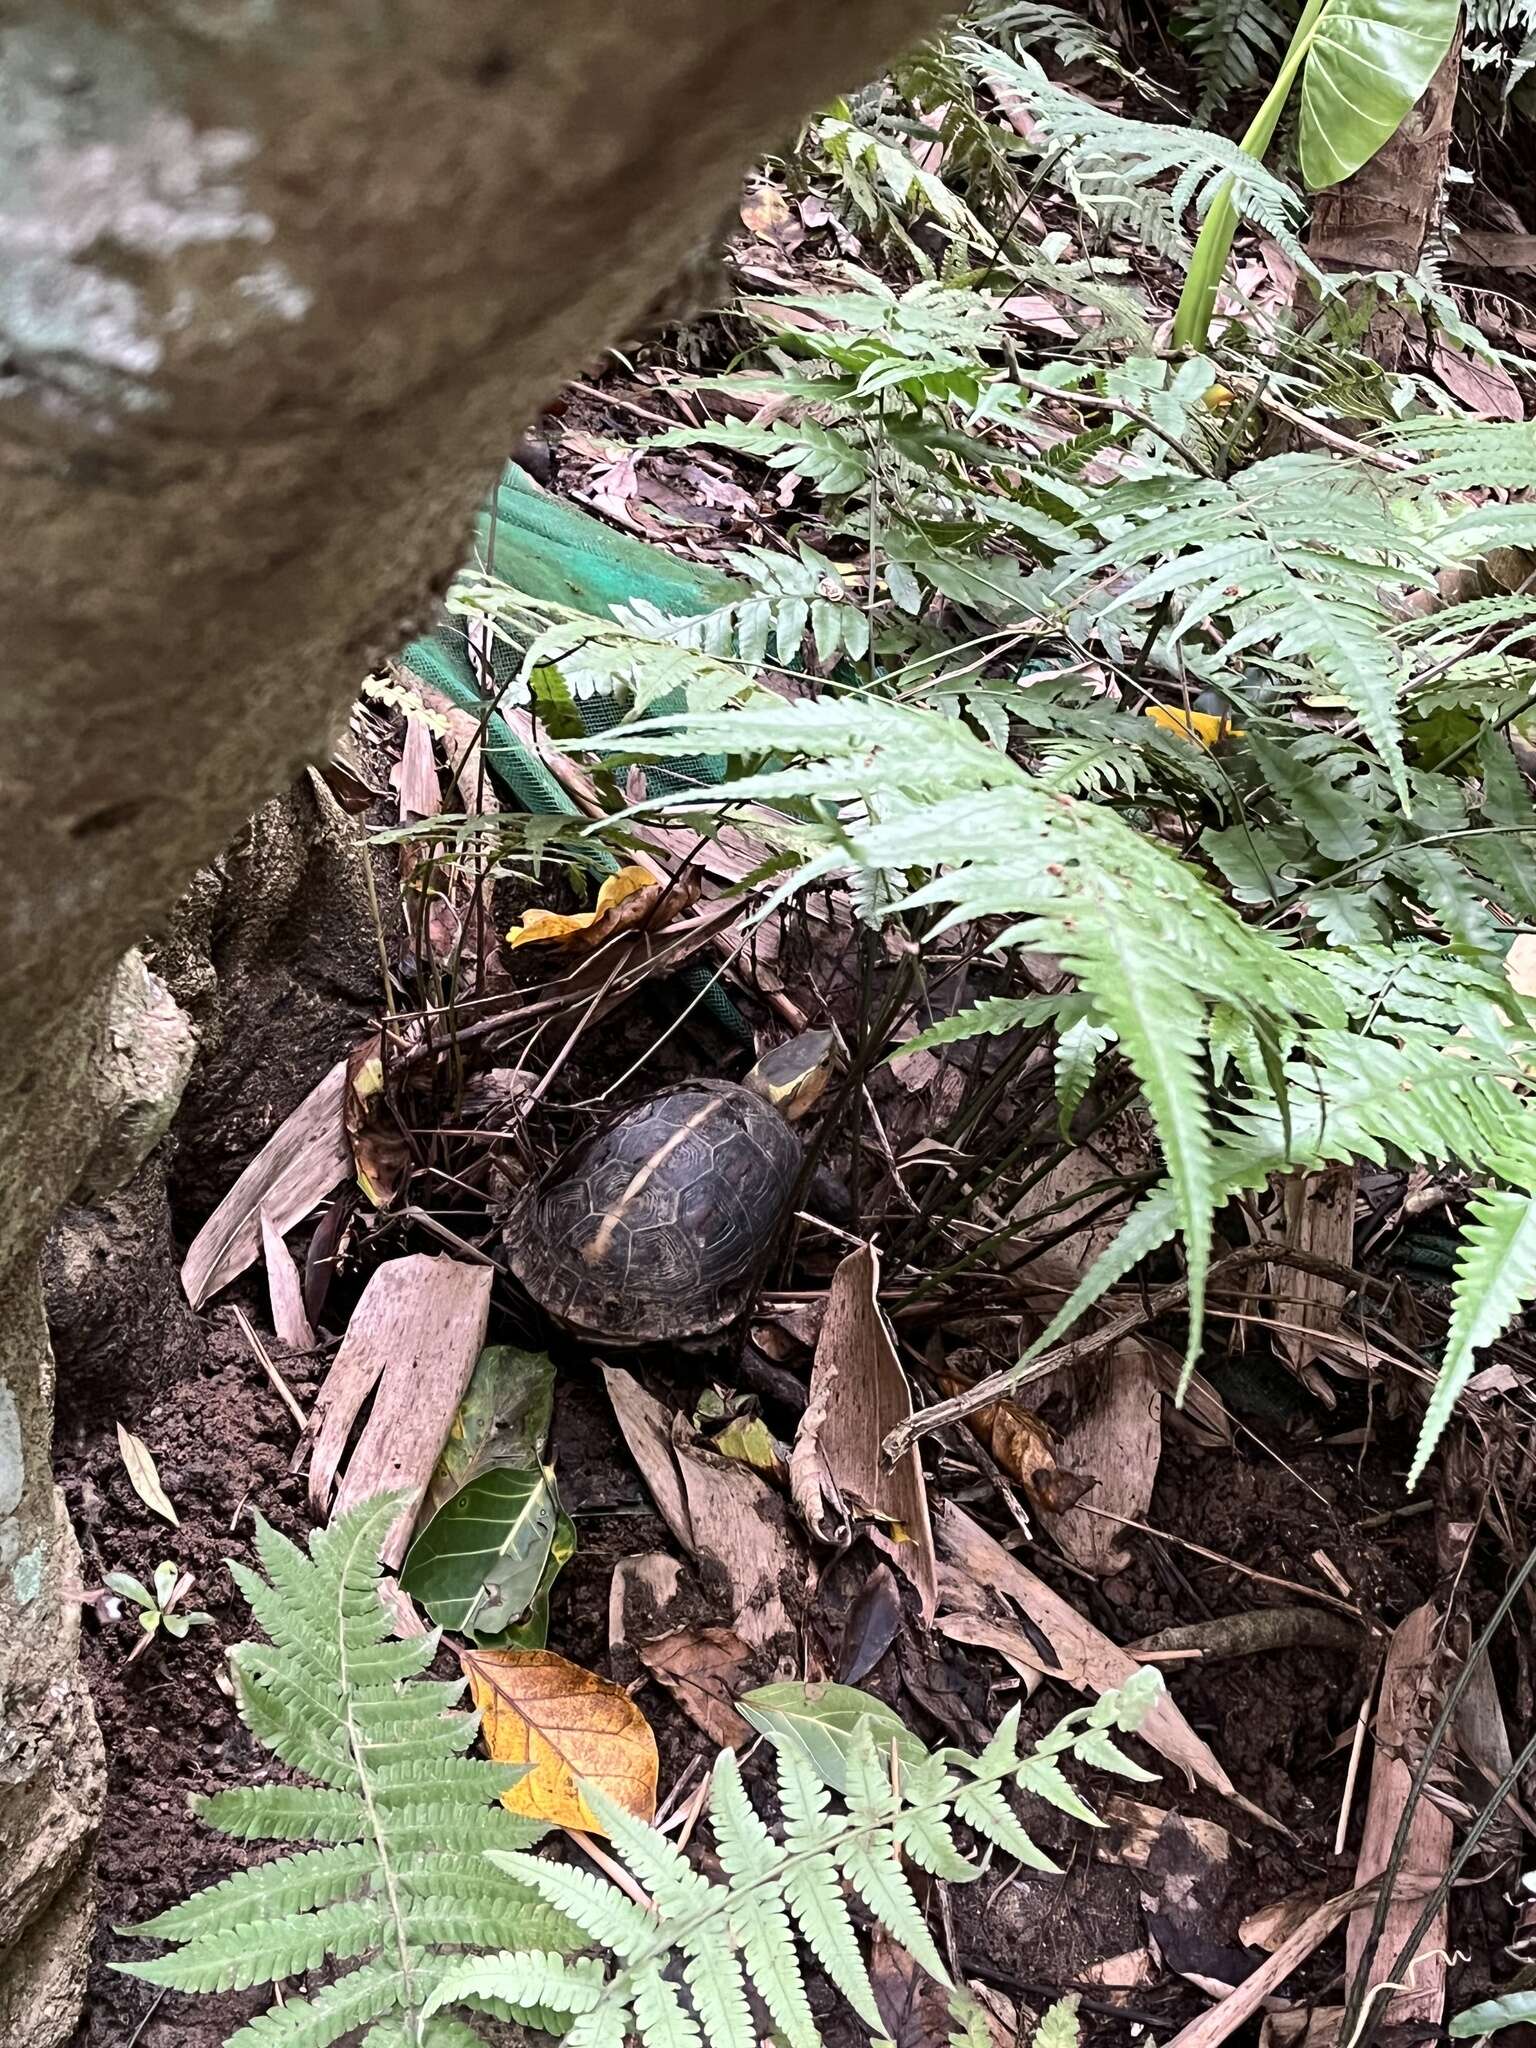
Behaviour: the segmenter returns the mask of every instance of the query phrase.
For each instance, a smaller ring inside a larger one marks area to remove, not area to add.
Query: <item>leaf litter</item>
[[[1268,1335],[1210,1346],[1187,1409],[1170,1415],[1168,1347],[1138,1331],[1098,1360],[983,1410],[889,1465],[880,1447],[923,1403],[1011,1362],[1121,1222],[1131,1196],[1102,1208],[1106,1180],[1130,1188],[1149,1159],[1144,1130],[1067,1146],[1042,1182],[946,1217],[965,1147],[893,1149],[905,1105],[867,1088],[836,1143],[859,1188],[852,1233],[811,1199],[790,1260],[765,1274],[760,1327],[777,1332],[774,1362],[805,1386],[804,1414],[747,1405],[701,1418],[686,1357],[604,1369],[619,1433],[598,1478],[558,1421],[563,1389],[593,1366],[557,1338],[549,1355],[521,1345],[548,1334],[503,1292],[485,1224],[622,1090],[732,1061],[709,1031],[660,1021],[651,934],[682,918],[694,954],[727,962],[760,1036],[792,1012],[864,1029],[852,918],[841,894],[772,915],[750,937],[692,914],[776,857],[745,805],[721,835],[636,819],[634,864],[569,894],[554,863],[508,906],[505,880],[442,813],[443,798],[494,814],[484,720],[423,690],[431,724],[407,707],[396,722],[398,821],[444,829],[396,841],[408,967],[461,990],[380,1022],[269,1141],[194,1240],[182,1278],[195,1308],[265,1256],[272,1329],[294,1351],[337,1349],[310,1416],[311,1508],[321,1518],[388,1477],[415,1499],[388,1539],[408,1590],[456,1632],[494,1751],[531,1768],[520,1809],[590,1830],[575,1778],[588,1772],[647,1819],[688,1751],[664,1692],[712,1743],[747,1748],[754,1731],[804,1743],[825,1769],[861,1714],[899,1746],[913,1722],[991,1724],[1002,1703],[1037,1691],[1101,1693],[1171,1626],[1199,1632],[1245,1581],[1208,1561],[1185,1568],[1149,1524],[1216,1541],[1291,1578],[1317,1547],[1276,1533],[1285,1518],[1345,1522],[1349,1500],[1389,1517],[1397,1507],[1329,1472],[1318,1415],[1351,1342],[1359,1295],[1332,1272],[1303,1273],[1290,1290],[1281,1259],[1249,1296]],[[1269,1670],[1291,1652],[1310,1659],[1266,1711],[1261,1679],[1217,1681],[1195,1639],[1174,1637],[1168,1697],[1142,1730],[1142,1755],[1174,1766],[1157,1796],[1184,1801],[1189,1782],[1259,1827],[1284,1757],[1318,1803],[1337,1791],[1327,1740],[1356,1718],[1342,1643],[1267,1641],[1243,1654]],[[1167,1902],[1150,1887],[1108,1928],[1027,1968],[1115,1996],[1112,1962],[1132,1959],[1126,1993],[1183,2018],[1202,1974],[1211,2008],[1174,2036],[1184,2048],[1211,2048],[1252,2017],[1347,1919],[1351,1957],[1369,1904],[1336,1863],[1332,1890],[1264,1923],[1212,1906],[1234,1948],[1274,1952],[1227,1995],[1218,1976],[1141,1937]],[[580,475],[579,424],[567,427],[571,491],[705,559],[808,503],[798,472],[764,492],[747,465],[655,472],[599,389],[588,442],[607,465]],[[821,282],[821,252],[862,253],[840,212],[765,175],[744,200],[747,271],[758,285]],[[1371,1729],[1361,1878],[1403,1817],[1403,1765],[1429,1700],[1395,1682]],[[1357,1543],[1348,1570],[1362,1607],[1419,1658],[1424,1567],[1411,1522],[1396,1553]],[[1264,1211],[1284,1246],[1347,1270],[1357,1241],[1352,1181],[1322,1228],[1309,1175]],[[604,1548],[596,1600],[578,1566],[556,1585],[577,1538],[601,1529],[614,1471],[644,1480],[624,1506],[672,1549]],[[961,1063],[911,1054],[896,1082],[936,1127],[962,1119],[990,1068]],[[365,1199],[308,1258],[344,1274],[331,1293],[301,1288],[286,1241],[350,1173]],[[949,2024],[890,1945],[871,1956],[883,2016],[898,2040]],[[1020,331],[1061,342],[1103,327],[1102,313],[1046,287],[1008,301]],[[1438,344],[1434,372],[1474,410],[1508,417],[1511,379]],[[923,1309],[928,1276],[1008,1225],[1014,1248],[972,1295],[962,1274]],[[627,1653],[668,1717],[660,1756],[636,1703],[588,1667]],[[527,719],[587,818],[611,806],[611,794],[531,716]],[[1420,1800],[1409,1852],[1422,1886],[1446,1866],[1447,1814]],[[695,417],[661,369],[612,384],[613,401]],[[903,147],[919,171],[944,175],[943,112],[924,108]],[[1143,1815],[1143,1875],[1166,1835],[1209,1843],[1215,1821]],[[122,1456],[141,1499],[176,1520],[144,1444],[126,1437]],[[524,1075],[514,1108],[464,1109],[488,1070]],[[1245,1354],[1264,1348],[1307,1387],[1254,1393]],[[1039,2040],[1075,2045],[1094,2015],[1055,2006]],[[1252,296],[1271,282],[1275,250],[1239,272]],[[472,1256],[421,1244],[425,1212]],[[1113,478],[1124,458],[1108,443],[1082,473]],[[1301,1700],[1309,1754],[1297,1753],[1284,1701]],[[999,111],[1026,138],[1031,116],[1000,87]],[[1229,1518],[1200,1496],[1232,1484],[1244,1492]],[[1442,2011],[1444,1966],[1412,1995]],[[431,1577],[473,1526],[451,1585]],[[1370,1415],[1360,1449],[1376,1457],[1387,1416]],[[936,1203],[939,1241],[907,1257]],[[1018,1939],[989,1953],[994,1967],[1020,1969]],[[988,974],[979,951],[960,961],[959,980]],[[1278,2009],[1264,2023],[1277,2044],[1293,2039]],[[958,1939],[986,1952],[986,1928],[962,1925]],[[500,926],[474,945],[494,898]],[[579,1662],[543,1650],[547,1628]]]

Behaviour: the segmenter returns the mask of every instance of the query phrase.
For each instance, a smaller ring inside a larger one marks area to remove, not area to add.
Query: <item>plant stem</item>
[[[1238,221],[1233,178],[1229,175],[1219,186],[1202,227],[1177,311],[1172,336],[1173,347],[1204,350],[1220,287],[1224,278]],[[1309,0],[1274,83],[1239,146],[1244,153],[1262,162],[1296,79],[1315,39],[1319,21],[1331,0]]]

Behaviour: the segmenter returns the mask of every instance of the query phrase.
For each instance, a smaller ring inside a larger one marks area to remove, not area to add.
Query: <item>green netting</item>
[[[659,548],[635,541],[538,488],[517,466],[511,464],[477,524],[475,563],[524,595],[607,619],[616,605],[645,600],[670,617],[695,616],[740,598],[741,587],[721,574],[680,561]],[[577,815],[575,804],[547,769],[522,743],[498,711],[486,715],[487,697],[477,680],[462,627],[452,621],[405,649],[406,665],[460,706],[485,720],[485,757],[488,771],[504,795],[529,813]],[[688,755],[645,771],[649,793],[656,795],[723,780],[722,761]],[[683,977],[709,1015],[748,1043],[752,1034],[737,1010],[705,969],[692,968]],[[498,696],[519,672],[523,650],[498,639],[488,662]],[[623,710],[603,697],[578,699],[577,707],[589,734],[612,728]],[[618,864],[599,847],[594,858],[610,870]]]

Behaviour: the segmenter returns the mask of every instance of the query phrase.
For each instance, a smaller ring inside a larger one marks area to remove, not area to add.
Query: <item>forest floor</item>
[[[193,1797],[264,1779],[277,1769],[238,1717],[225,1654],[253,1631],[226,1562],[255,1565],[254,1516],[301,1540],[314,1521],[313,1418],[360,1302],[379,1273],[418,1253],[492,1275],[480,1341],[549,1359],[554,1407],[547,1450],[577,1547],[550,1587],[547,1648],[628,1690],[656,1735],[664,1816],[694,1800],[742,1690],[776,1677],[858,1683],[928,1742],[978,1746],[1012,1704],[1039,1733],[1096,1690],[1107,1659],[1157,1661],[1178,1717],[1174,1740],[1126,1742],[1150,1782],[1083,1785],[1107,1823],[1091,1833],[1047,1808],[1029,1819],[1058,1876],[995,1860],[975,1886],[928,1884],[921,1898],[953,1973],[986,2001],[996,2048],[1024,2043],[1047,2005],[1075,1991],[1086,2040],[1162,2042],[1211,2015],[1201,2047],[1339,2048],[1347,1935],[1294,1930],[1373,1871],[1361,1856],[1402,1818],[1406,1772],[1453,1671],[1523,1555],[1523,1408],[1468,1399],[1424,1492],[1405,1492],[1430,1355],[1446,1318],[1449,1190],[1394,1166],[1306,1184],[1321,1219],[1265,1263],[1217,1276],[1202,1371],[1187,1405],[1174,1402],[1182,1321],[1131,1284],[1113,1305],[1145,1310],[1130,1338],[923,1442],[917,1486],[940,1534],[930,1588],[889,1516],[857,1516],[842,1545],[809,1528],[777,1462],[801,1433],[828,1301],[871,1241],[898,1277],[880,1297],[902,1394],[916,1409],[1012,1361],[1103,1242],[1102,1186],[1144,1187],[1154,1151],[1139,1113],[1113,1112],[1017,1209],[959,1202],[966,1111],[1012,1129],[1006,1038],[878,1063],[914,1026],[874,1035],[900,1009],[902,956],[857,932],[846,906],[779,912],[770,973],[735,962],[725,986],[759,1051],[805,1020],[834,1027],[844,1059],[818,1139],[835,1193],[815,1193],[744,1321],[713,1349],[587,1345],[553,1327],[507,1270],[504,1237],[520,1190],[602,1120],[683,1075],[742,1076],[753,1056],[717,1013],[689,1005],[640,918],[615,920],[594,952],[496,943],[529,908],[580,914],[587,900],[560,867],[496,862],[444,829],[427,913],[416,840],[375,836],[465,812],[463,731],[408,668],[361,702],[348,759],[326,772],[346,811],[307,784],[278,809],[300,854],[251,952],[215,917],[202,981],[170,939],[152,956],[203,1032],[204,1053],[169,1141],[131,1190],[66,1216],[50,1259],[59,1371],[57,1466],[82,1549],[84,1655],[109,1756],[96,1967],[75,2048],[212,2048],[269,2001],[268,1992],[163,1993],[112,1968],[147,1951],[129,1930],[249,1859],[195,1815]],[[576,383],[518,447],[519,460],[561,502],[700,569],[798,532],[793,476],[648,438],[701,417],[682,366],[728,360],[735,330],[709,326]],[[277,1219],[295,1264],[252,1255],[193,1288],[181,1264],[242,1176],[345,1060],[347,1143],[309,1207]],[[1448,2012],[1508,1981],[1520,1948],[1518,1829],[1506,1814],[1450,1894]],[[1536,1721],[1527,1609],[1492,1652],[1492,1697],[1447,1746],[1425,1800],[1464,1823]],[[635,1422],[635,1384],[658,1403],[678,1456],[733,1501],[731,1542],[683,1541]],[[134,1609],[102,1588],[109,1572],[149,1577],[165,1557],[196,1579],[184,1603],[212,1621],[142,1649]],[[743,207],[745,288],[796,283],[805,234],[751,188]],[[887,1944],[874,1957],[880,2010],[899,2048],[941,2039],[928,1991]],[[423,1020],[441,1026],[445,904],[475,998],[422,1058]],[[624,1575],[661,1554],[678,1567],[678,1594],[645,1625]],[[996,1542],[1049,1601],[988,1580],[954,1515]],[[1288,1935],[1299,1948],[1267,1998],[1228,2025],[1220,2016]],[[178,1526],[152,1509],[124,1464],[120,1428],[147,1445]],[[763,1425],[776,1453],[765,1474],[713,1447],[730,1424]],[[410,1448],[425,1484],[454,1414],[462,1379]],[[1491,1356],[1499,1388],[1529,1384],[1529,1335],[1520,1327]],[[1003,1217],[1019,1240],[1013,1260],[974,1268],[966,1254]],[[860,2032],[813,1977],[812,2004],[835,2048]],[[367,840],[382,930],[375,931],[350,853]],[[771,1751],[745,1750],[748,1787],[771,1796]],[[1233,1211],[1222,1244],[1240,1261],[1259,1225]],[[384,1112],[361,1083],[371,1049],[385,1062]],[[1412,2019],[1380,2034],[1405,2046],[1444,2032]],[[1299,1288],[1310,1246],[1335,1293]],[[766,1600],[787,1617],[777,1640],[752,1625]],[[294,1342],[294,1273],[311,1338]],[[264,857],[262,832],[227,867]]]

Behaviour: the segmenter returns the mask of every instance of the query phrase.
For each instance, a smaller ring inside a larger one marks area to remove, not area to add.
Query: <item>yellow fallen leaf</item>
[[[1211,749],[1234,734],[1235,730],[1229,717],[1159,705],[1149,705],[1144,708],[1144,714],[1165,729],[1190,742]]]
[[[656,1740],[649,1725],[624,1690],[549,1651],[460,1650],[490,1756],[499,1763],[529,1765],[526,1775],[501,1797],[511,1811],[546,1823],[601,1833],[603,1828],[580,1794],[578,1780],[586,1780],[647,1824],[654,1818],[659,1767]]]
[[[589,934],[620,905],[647,889],[659,891],[660,886],[653,872],[637,865],[628,865],[605,879],[599,891],[594,910],[562,915],[539,907],[523,911],[520,926],[508,932],[507,941],[511,949],[531,943],[560,943]]]

